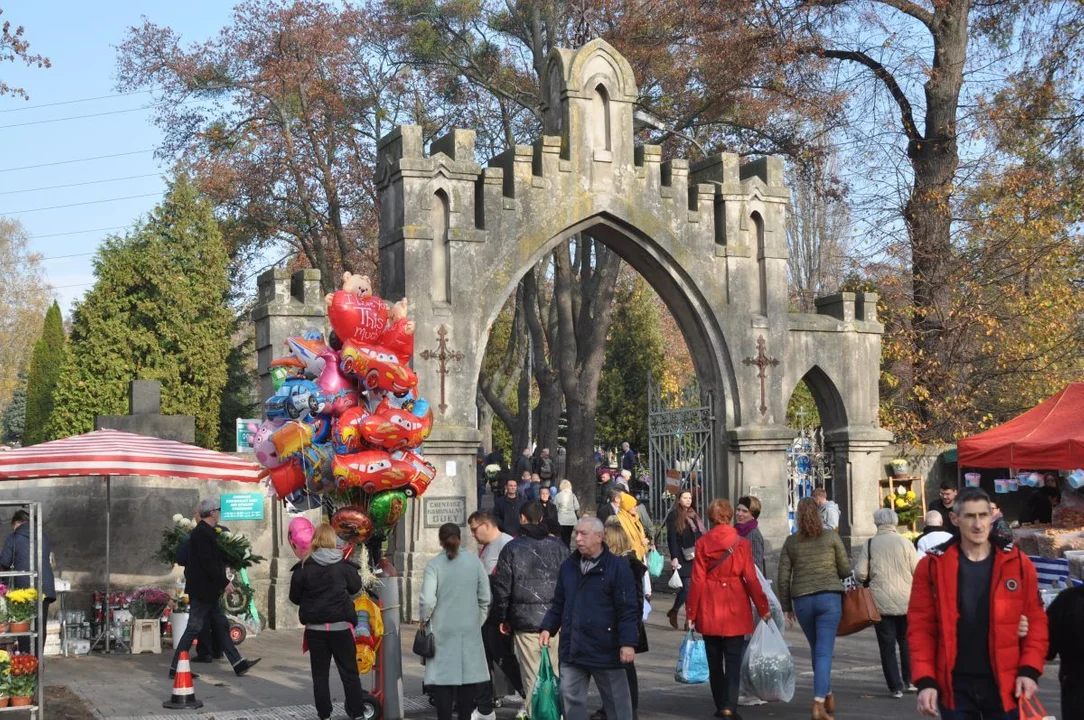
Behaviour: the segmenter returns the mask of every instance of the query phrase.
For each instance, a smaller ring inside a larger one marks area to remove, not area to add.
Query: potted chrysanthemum
[[[10,657],[10,706],[26,706],[31,704],[37,687],[37,670],[38,660],[33,654],[18,654]]]
[[[30,623],[36,616],[38,607],[37,602],[38,592],[33,588],[18,588],[20,589],[9,590],[5,597],[8,612],[9,626],[9,631],[15,633],[26,632],[30,631]]]

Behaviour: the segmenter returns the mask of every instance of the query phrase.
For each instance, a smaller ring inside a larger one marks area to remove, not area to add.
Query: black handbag
[[[413,653],[425,659],[432,659],[435,655],[435,643],[433,635],[429,627],[429,622],[425,621],[420,626],[414,638],[412,649]]]

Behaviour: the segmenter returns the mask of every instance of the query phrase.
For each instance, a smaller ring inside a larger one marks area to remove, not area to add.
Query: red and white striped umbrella
[[[256,482],[262,469],[258,464],[239,457],[178,442],[110,429],[103,429],[76,436],[0,453],[0,480],[80,476],[153,476],[198,479],[214,479]]]

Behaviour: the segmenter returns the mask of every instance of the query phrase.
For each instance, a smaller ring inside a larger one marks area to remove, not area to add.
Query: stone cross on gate
[[[446,399],[446,386],[447,360],[461,361],[464,357],[463,353],[458,351],[449,351],[447,344],[447,329],[445,325],[441,325],[437,332],[438,338],[438,347],[436,352],[427,349],[419,355],[426,360],[439,360],[440,389],[441,397],[438,407],[442,416],[447,408]]]
[[[760,381],[760,389],[761,403],[759,409],[762,415],[767,412],[766,397],[766,370],[769,366],[774,367],[778,365],[780,361],[776,358],[771,358],[766,355],[766,342],[763,335],[759,335],[757,342],[758,355],[754,358],[744,358],[743,363],[748,366],[756,366],[758,369],[758,377]]]

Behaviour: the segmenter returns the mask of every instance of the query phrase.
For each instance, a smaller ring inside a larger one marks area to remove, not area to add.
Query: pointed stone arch
[[[836,383],[825,370],[818,365],[813,365],[799,378],[798,382],[804,382],[811,392],[821,419],[822,426],[825,432],[830,432],[847,427],[847,412],[845,400]],[[796,382],[785,397],[785,402],[788,407],[797,386]]]

